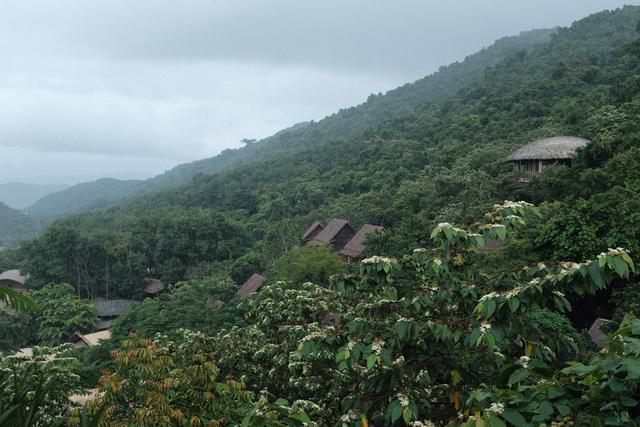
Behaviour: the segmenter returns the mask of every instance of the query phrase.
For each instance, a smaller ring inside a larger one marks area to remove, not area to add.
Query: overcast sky
[[[525,30],[566,25],[593,12],[629,4],[640,4],[640,0],[321,0],[179,0],[1,0],[0,11],[0,183],[15,178],[28,182],[69,181],[98,176],[152,176],[183,162],[213,156],[223,149],[239,147],[241,138],[262,138],[299,121],[317,120],[339,109],[362,102],[371,93],[382,92],[429,74],[442,65],[459,60],[503,36],[516,34]]]

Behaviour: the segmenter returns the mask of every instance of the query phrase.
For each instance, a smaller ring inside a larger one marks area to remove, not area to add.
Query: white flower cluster
[[[529,203],[522,201],[515,202],[513,201],[505,200],[503,204],[495,204],[494,206],[494,210],[496,211],[500,211],[506,209],[520,209],[526,207],[533,207],[533,205]]]
[[[410,427],[435,427],[435,425],[432,421],[428,420],[424,420],[426,421],[414,421],[410,423],[409,424]]]
[[[325,331],[317,331],[310,334],[309,334],[302,338],[303,343],[304,342],[309,341],[317,339],[325,338],[327,335]]]
[[[479,302],[483,302],[487,300],[494,299],[500,296],[500,294],[494,291],[488,294],[486,294],[479,299]]]
[[[407,396],[401,393],[398,393],[397,396],[398,400],[402,407],[408,407],[409,405],[409,400]]]
[[[487,407],[487,412],[498,415],[503,413],[505,408],[504,409],[504,405],[501,403],[492,403],[488,409]]]
[[[373,352],[380,353],[385,343],[385,342],[381,340],[377,340],[373,342],[371,346]]]
[[[491,324],[487,322],[483,322],[480,326],[480,331],[483,335],[487,333],[491,330],[492,325]]]
[[[428,251],[428,249],[424,248],[417,248],[413,250],[413,253],[427,253]]]
[[[348,413],[341,416],[341,421],[345,423],[351,423],[355,421],[357,417],[357,414],[353,411],[352,410],[348,412]]]
[[[523,367],[523,368],[527,369],[530,361],[531,360],[530,357],[526,356],[521,356],[519,359],[520,363]]]
[[[397,260],[394,258],[378,256],[372,256],[372,257],[361,260],[362,264],[397,264]]]

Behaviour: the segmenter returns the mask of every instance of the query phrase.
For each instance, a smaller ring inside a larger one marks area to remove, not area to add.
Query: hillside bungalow
[[[582,138],[570,136],[558,136],[547,138],[539,139],[528,144],[518,149],[506,158],[505,161],[514,163],[514,169],[524,173],[536,173],[540,172],[546,167],[553,164],[568,164],[570,160],[575,154],[578,149],[584,147],[591,142]]]
[[[0,285],[8,287],[18,292],[22,293],[26,293],[27,289],[25,285],[27,278],[21,274],[20,270],[9,270],[0,274]]]
[[[243,299],[254,293],[259,291],[263,287],[267,280],[265,277],[258,274],[254,274],[238,289],[237,294],[238,296]]]
[[[313,239],[324,229],[324,225],[319,221],[315,221],[304,233],[301,239],[302,243],[306,243]]]
[[[111,337],[111,331],[109,330],[102,331],[86,334],[75,333],[71,339],[71,343],[72,343],[77,347],[92,347],[98,345],[102,341],[109,340]]]
[[[340,252],[341,255],[349,262],[355,262],[361,258],[365,250],[365,237],[371,233],[384,231],[384,227],[369,224],[365,224],[359,230]]]
[[[154,296],[156,295],[165,289],[165,285],[158,279],[152,278],[144,278],[143,280],[145,286],[143,290],[144,293],[149,296]]]
[[[332,245],[336,251],[341,251],[351,239],[352,239],[356,232],[355,231],[348,221],[334,218],[328,223],[326,227],[321,230],[314,238],[309,241],[309,244],[321,246]]]

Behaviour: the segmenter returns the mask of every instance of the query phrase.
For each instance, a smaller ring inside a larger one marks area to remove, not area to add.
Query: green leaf
[[[496,228],[496,233],[498,237],[500,240],[504,240],[506,236],[507,232],[506,228],[504,227],[500,227]]]
[[[486,414],[485,416],[485,420],[488,427],[506,427],[506,424],[500,419],[490,414]]]
[[[408,424],[411,422],[413,415],[410,407],[408,406],[403,408],[402,414],[403,420]]]
[[[511,374],[508,381],[508,385],[512,385],[521,381],[526,378],[529,374],[529,371],[523,368],[519,368]]]
[[[375,365],[377,361],[377,353],[371,353],[367,358],[367,369],[372,369]]]
[[[496,309],[496,301],[492,300],[494,299],[489,299],[486,303],[486,310],[485,314],[486,318],[490,318],[494,313]]]
[[[547,418],[553,414],[553,408],[549,402],[545,401],[538,408],[536,412],[540,414],[542,416],[546,418]]]
[[[511,297],[508,301],[509,306],[510,310],[512,313],[516,312],[519,307],[520,303],[519,299],[516,297]]]
[[[397,400],[395,400],[388,406],[391,410],[391,412],[390,412],[392,424],[394,423],[402,416],[403,408]]]
[[[517,427],[527,426],[527,421],[518,411],[511,409],[506,408],[501,415],[505,420]]]

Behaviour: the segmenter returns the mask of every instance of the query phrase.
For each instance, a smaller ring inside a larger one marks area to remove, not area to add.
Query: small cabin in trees
[[[354,262],[360,259],[364,253],[365,249],[365,240],[368,235],[375,232],[380,232],[384,231],[384,227],[369,224],[365,224],[359,230],[340,252],[341,255],[349,262]]]
[[[25,285],[27,278],[18,270],[9,270],[0,274],[0,285],[10,288],[18,292],[22,293],[26,293],[27,289]]]
[[[353,227],[349,223],[348,221],[334,218],[322,230],[318,232],[314,238],[309,240],[309,244],[321,246],[325,246],[332,245],[337,252],[341,251],[353,237],[356,233]]]
[[[578,149],[585,147],[591,142],[580,137],[566,136],[558,136],[554,137],[546,138],[536,140],[518,149],[506,158],[505,161],[513,163],[515,169],[525,174],[539,173],[546,167],[553,164],[568,164]]]
[[[238,296],[243,299],[254,293],[259,291],[263,287],[267,280],[264,276],[258,274],[254,274],[238,289],[237,294]]]

